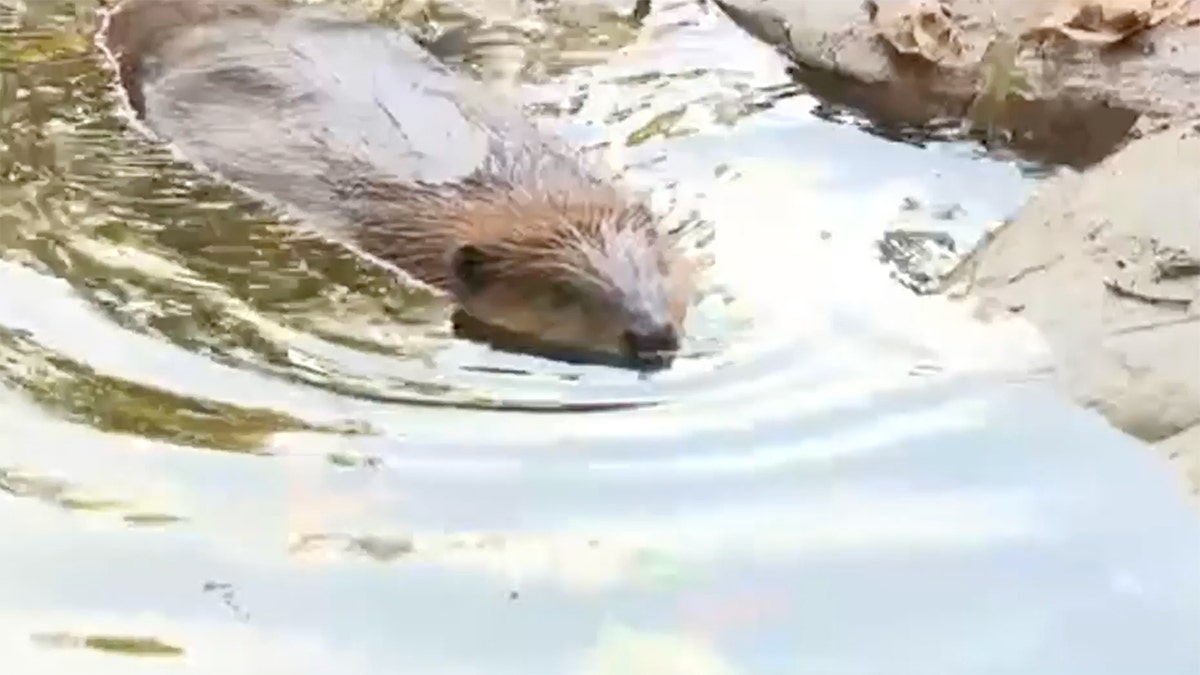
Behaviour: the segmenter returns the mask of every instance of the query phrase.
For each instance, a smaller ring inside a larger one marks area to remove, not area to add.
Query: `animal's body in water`
[[[683,322],[694,294],[692,268],[647,205],[583,162],[579,152],[541,129],[477,81],[450,68],[405,34],[314,6],[286,8],[262,0],[126,0],[108,14],[97,40],[118,67],[120,82],[138,118],[188,160],[323,227],[330,235],[451,295],[461,315],[474,323],[551,348],[614,356],[627,365],[654,368],[671,364],[680,343]]]

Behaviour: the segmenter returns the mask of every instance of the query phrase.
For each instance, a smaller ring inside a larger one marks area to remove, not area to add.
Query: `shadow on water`
[[[1027,665],[1038,653],[1037,621],[1060,621],[1108,587],[1101,552],[1114,545],[1138,583],[1182,576],[1157,561],[1191,562],[1187,538],[1151,539],[1113,501],[1161,517],[1160,478],[1095,420],[1039,393],[1010,394],[1001,382],[1040,353],[1037,338],[1019,327],[983,333],[958,310],[905,289],[876,258],[880,239],[895,229],[938,230],[964,249],[1025,198],[1030,168],[987,158],[978,146],[958,142],[896,143],[865,133],[798,85],[775,55],[716,12],[691,2],[658,3],[640,24],[633,3],[355,2],[483,78],[511,84],[531,115],[612,164],[674,214],[704,221],[689,245],[712,265],[680,359],[652,376],[489,349],[453,336],[447,304],[197,170],[133,128],[91,37],[96,8],[87,2],[0,0],[0,493],[0,540],[21,543],[0,555],[0,649],[7,673],[126,672],[122,656],[184,661],[198,673],[462,672],[713,673],[780,672],[779,663],[804,663],[803,672],[888,672],[886,664],[926,662],[932,672],[971,672],[981,641]],[[1175,636],[1118,597],[1114,616],[1076,630],[1081,644],[1105,644],[1113,625],[1170,645]],[[1140,672],[1167,672],[1188,655],[1163,649],[1160,662],[1135,660]],[[1090,674],[1129,672],[1130,661],[1108,656]],[[1102,499],[1094,486],[1107,479],[1120,495]],[[1190,618],[1191,605],[1162,603]]]

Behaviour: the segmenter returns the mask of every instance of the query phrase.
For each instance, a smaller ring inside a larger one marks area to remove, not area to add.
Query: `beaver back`
[[[577,164],[524,118],[516,106],[504,105],[480,85],[443,64],[406,34],[311,6],[284,11],[239,0],[188,5],[189,0],[132,0],[115,11],[101,40],[121,65],[122,83],[144,124],[193,162],[266,199],[332,226],[352,227],[358,212],[347,200],[347,187],[366,182],[387,183],[393,196],[402,187],[433,189],[440,185],[460,185],[482,174],[514,183],[544,181],[544,175],[590,180]],[[191,16],[179,6],[208,8],[199,16]],[[552,168],[526,166],[527,162],[554,163]],[[210,10],[213,6],[239,9],[222,13]]]

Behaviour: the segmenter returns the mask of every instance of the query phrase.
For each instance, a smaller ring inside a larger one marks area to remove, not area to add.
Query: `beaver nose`
[[[668,324],[637,327],[626,330],[622,337],[624,349],[628,355],[640,363],[648,364],[653,363],[657,364],[669,362],[674,353],[680,346],[679,336],[674,327]]]

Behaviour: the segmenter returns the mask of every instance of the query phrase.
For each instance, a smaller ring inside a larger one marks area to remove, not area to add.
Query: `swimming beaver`
[[[448,293],[471,321],[542,343],[616,355],[639,367],[663,367],[673,360],[693,291],[691,268],[648,208],[584,165],[576,152],[523,117],[518,106],[502,103],[480,83],[453,71],[405,34],[316,7],[285,8],[262,0],[126,0],[107,16],[96,40],[117,66],[120,82],[139,120],[193,162],[266,199],[324,225],[335,237]]]

